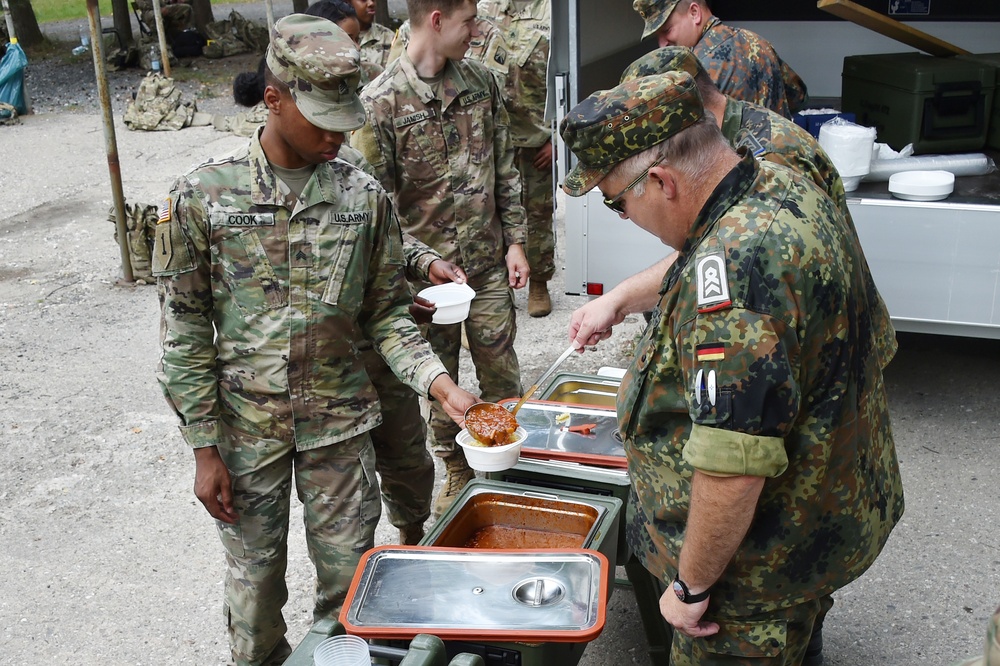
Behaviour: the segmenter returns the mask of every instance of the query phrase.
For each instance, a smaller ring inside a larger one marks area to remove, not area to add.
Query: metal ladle
[[[504,417],[508,415],[514,418],[518,411],[523,405],[551,375],[574,352],[578,349],[572,343],[557,359],[529,388],[509,412],[500,404],[489,402],[480,402],[469,407],[465,414],[466,422],[471,414],[478,414],[482,416],[485,411]],[[492,433],[477,432],[474,427],[469,427],[468,421],[466,427],[470,434],[479,442],[487,446],[494,446],[508,442],[496,442]],[[513,425],[516,429],[516,418]],[[502,410],[502,414],[495,410]],[[512,434],[513,428],[508,434]]]

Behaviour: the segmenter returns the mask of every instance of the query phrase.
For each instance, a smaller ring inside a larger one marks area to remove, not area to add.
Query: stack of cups
[[[338,635],[327,638],[316,647],[313,653],[314,666],[371,666],[372,662],[368,644],[365,640],[359,637],[350,635]]]
[[[874,128],[864,127],[839,118],[835,118],[823,124],[820,129],[819,142],[833,161],[844,183],[845,191],[851,192],[856,189],[862,177],[869,173],[871,164],[876,132]]]

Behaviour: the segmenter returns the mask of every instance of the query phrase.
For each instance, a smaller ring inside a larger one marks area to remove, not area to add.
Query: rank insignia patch
[[[725,261],[722,252],[716,252],[699,258],[696,266],[697,282],[697,304],[699,313],[710,312],[728,307],[731,303],[729,292]]]

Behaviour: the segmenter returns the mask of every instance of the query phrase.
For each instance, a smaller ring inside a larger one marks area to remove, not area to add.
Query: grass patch
[[[78,19],[86,23],[87,12],[86,3],[82,0],[31,0],[31,4],[34,10],[37,21],[41,24],[56,21],[74,20]],[[101,17],[112,17],[112,5],[111,0],[98,0]],[[254,0],[227,0],[228,2],[241,3],[246,3]]]

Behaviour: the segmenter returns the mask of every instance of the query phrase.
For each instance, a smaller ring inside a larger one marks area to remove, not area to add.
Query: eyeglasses
[[[620,192],[615,196],[610,198],[605,197],[602,202],[611,210],[621,215],[625,215],[624,206],[622,199],[625,194],[635,187],[641,181],[648,176],[650,169],[659,164],[663,158],[661,157],[648,166],[645,170],[630,183]]]

